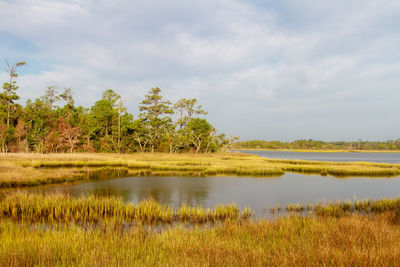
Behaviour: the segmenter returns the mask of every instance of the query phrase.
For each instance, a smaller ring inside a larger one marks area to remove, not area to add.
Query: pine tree
[[[7,59],[5,62],[6,62],[7,67],[6,72],[9,73],[9,81],[4,83],[2,87],[4,91],[0,94],[0,98],[2,109],[2,114],[5,118],[6,116],[6,124],[8,129],[10,126],[10,118],[12,109],[14,102],[14,101],[19,99],[19,97],[16,93],[19,87],[16,84],[15,78],[17,78],[18,74],[16,73],[16,69],[26,64],[26,62],[19,62],[12,64],[10,64]],[[8,115],[4,116],[4,112]]]

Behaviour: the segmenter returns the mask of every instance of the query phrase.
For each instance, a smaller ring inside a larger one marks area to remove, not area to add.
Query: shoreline
[[[400,153],[400,150],[327,150],[297,149],[259,149],[245,148],[242,148],[238,149],[232,149],[229,151],[275,151],[290,152],[319,153]]]

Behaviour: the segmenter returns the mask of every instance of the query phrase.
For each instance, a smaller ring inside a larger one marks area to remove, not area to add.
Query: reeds
[[[189,207],[185,205],[176,210],[166,205],[161,204],[152,199],[145,200],[136,205],[123,203],[121,199],[114,197],[100,197],[90,196],[86,198],[73,198],[66,195],[59,194],[46,196],[39,194],[16,193],[6,197],[0,203],[0,218],[11,219],[15,221],[19,221],[48,223],[95,223],[107,221],[111,221],[122,224],[136,223],[153,224],[178,222],[201,223],[229,220],[248,219],[251,215],[250,209],[245,209],[241,212],[236,205],[229,205],[223,206],[219,205],[212,209],[204,209],[200,207]]]
[[[182,205],[177,211],[177,216],[180,221],[198,223],[221,221],[229,219],[241,219],[246,218],[244,219],[250,218],[252,213],[250,208],[246,208],[241,212],[239,208],[234,204],[230,205],[219,205],[212,209],[204,209],[201,207],[191,207],[186,205]]]
[[[107,224],[101,227],[82,227],[74,224],[45,227],[41,225],[5,220],[0,220],[0,265],[5,266],[178,266],[306,266],[312,265],[355,266],[400,266],[400,251],[398,247],[400,240],[400,225],[391,223],[386,215],[371,217],[356,215],[342,218],[324,217],[309,218],[293,217],[282,218],[272,221],[230,221],[214,227],[170,227],[155,231],[139,225],[125,230],[112,224]]]
[[[346,215],[350,215],[355,213],[360,214],[378,214],[388,212],[393,212],[400,213],[400,198],[390,198],[392,199],[368,200],[370,199],[362,200],[347,201],[337,202],[333,202],[329,203],[325,202],[304,205],[300,203],[286,205],[284,210],[287,212],[296,212],[300,213],[304,211],[312,212],[314,214],[318,216],[329,217],[340,217]],[[273,207],[269,210],[273,213],[282,210]]]
[[[205,265],[221,266],[252,265],[294,266],[313,265],[360,265],[373,266],[377,265],[394,266],[400,265],[400,251],[398,247],[400,240],[400,199],[394,199],[351,201],[336,203],[318,203],[313,205],[293,204],[284,208],[278,205],[273,210],[314,211],[319,215],[306,217],[293,215],[271,220],[243,220],[252,216],[249,209],[241,210],[235,205],[221,205],[211,209],[183,205],[176,210],[150,199],[136,205],[124,204],[120,199],[113,197],[102,198],[91,196],[87,198],[74,198],[64,195],[48,195],[17,193],[5,197],[0,203],[0,264],[6,266],[73,266],[77,265],[92,266],[148,266],[161,265],[170,266]],[[164,227],[158,227],[159,223],[164,223]]]

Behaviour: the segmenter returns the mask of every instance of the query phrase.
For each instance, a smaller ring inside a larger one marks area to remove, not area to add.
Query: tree
[[[237,136],[226,136],[225,134],[221,134],[219,135],[218,135],[216,140],[218,148],[218,149],[223,150],[228,149],[226,148],[232,147],[234,143],[238,141],[240,138]]]
[[[51,110],[49,105],[40,99],[35,99],[35,101],[28,100],[25,107],[22,117],[28,125],[26,126],[29,130],[27,137],[29,147],[33,148],[39,153],[43,152],[45,147],[45,138],[49,132],[57,128],[57,121],[56,112]]]
[[[140,111],[142,111],[141,116],[144,120],[153,121],[160,119],[164,115],[169,114],[173,114],[173,110],[170,108],[171,102],[162,100],[162,96],[160,95],[161,91],[161,89],[157,87],[155,87],[150,90],[145,96],[145,100],[142,101],[140,106],[139,107]]]
[[[17,89],[19,88],[16,84],[15,78],[19,77],[18,76],[16,72],[17,68],[18,68],[26,64],[26,62],[19,62],[12,64],[10,64],[7,59],[5,62],[6,62],[7,67],[6,72],[9,73],[9,80],[10,81],[3,83],[3,93],[0,94],[0,97],[2,101],[2,105],[6,104],[7,108],[7,128],[9,128],[10,124],[10,115],[12,106],[14,102],[14,101],[19,99],[19,97],[16,93]]]
[[[91,139],[97,129],[97,121],[91,112],[81,107],[80,108],[80,116],[79,125],[82,131],[81,136],[85,141],[84,143],[85,143],[82,147],[84,152],[92,152],[96,151],[92,144]]]
[[[17,125],[15,128],[15,135],[17,139],[17,146],[19,151],[29,152],[28,151],[27,142],[26,138],[29,130],[27,126],[27,123],[21,118],[19,118],[18,121]]]
[[[72,90],[71,88],[64,88],[63,94],[62,92],[59,96],[59,97],[68,103],[67,104],[67,105],[74,106],[74,102]]]
[[[3,153],[10,151],[35,151],[39,153],[86,151],[116,151],[120,152],[135,151],[169,151],[173,153],[188,151],[199,153],[207,153],[229,145],[231,142],[223,136],[217,134],[214,128],[205,120],[196,117],[201,114],[208,114],[198,104],[196,99],[181,99],[172,107],[171,102],[163,99],[160,87],[151,88],[146,94],[145,98],[139,105],[140,112],[139,116],[135,121],[132,114],[128,113],[123,105],[121,96],[109,88],[104,91],[100,100],[96,101],[90,109],[81,106],[75,107],[71,88],[64,88],[62,93],[57,85],[52,85],[47,87],[43,96],[26,102],[25,107],[14,102],[18,97],[16,93],[18,87],[15,80],[17,76],[16,71],[18,67],[25,65],[25,62],[19,62],[12,65],[6,61],[11,80],[3,84],[3,89],[0,93],[0,148]],[[173,122],[171,116],[175,109],[179,113],[177,122]],[[64,106],[59,105],[61,99]]]
[[[58,133],[55,129],[51,129],[49,133],[45,136],[44,143],[45,153],[59,152],[59,150],[62,144],[61,143],[61,138],[60,138]]]
[[[198,118],[194,118],[189,121],[186,127],[186,131],[190,141],[194,145],[195,149],[195,153],[198,153],[202,151],[208,152],[208,148],[210,144],[211,141],[212,143],[212,136],[215,132],[215,128],[205,119]]]
[[[114,113],[112,103],[103,99],[98,101],[91,107],[90,114],[91,125],[92,127],[91,132],[96,135],[96,139],[99,139],[109,135],[111,132],[111,128],[113,121]],[[99,146],[98,149],[102,149]]]
[[[151,147],[151,151],[154,152],[156,147],[159,145],[164,134],[170,126],[172,120],[169,114],[173,114],[173,110],[171,107],[171,102],[169,101],[162,100],[161,89],[156,87],[150,90],[145,96],[145,100],[141,101],[139,108],[141,112],[140,117],[143,123],[146,130],[148,142]]]
[[[111,103],[113,107],[116,107],[117,103],[117,102],[119,99],[119,95],[111,89],[107,89],[107,90],[103,92],[102,97],[102,99]]]
[[[178,123],[181,129],[185,126],[187,122],[191,120],[193,115],[201,115],[199,114],[205,115],[208,113],[202,109],[201,105],[196,105],[197,103],[197,99],[187,99],[183,98],[176,101],[178,102],[174,104],[173,108],[178,112],[179,112],[179,116]]]
[[[121,148],[120,138],[121,132],[121,113],[125,112],[126,108],[122,106],[122,102],[119,102],[120,96],[111,89],[107,89],[103,94],[102,99],[96,102],[92,107],[89,114],[90,118],[89,120],[92,126],[91,132],[96,135],[95,145],[99,149],[106,151],[114,150],[118,152]]]
[[[45,92],[45,95],[40,98],[45,102],[45,103],[49,105],[50,109],[53,109],[53,105],[56,101],[60,100],[60,96],[59,96],[57,91],[58,87],[57,85],[50,85],[52,86],[48,86]]]
[[[118,145],[118,152],[133,150],[135,149],[135,143],[133,135],[135,127],[135,123],[133,115],[127,112],[125,112],[125,113],[119,116],[120,125],[119,127],[120,137],[119,139],[120,141]]]
[[[8,149],[7,145],[7,141],[6,141],[8,133],[7,125],[0,121],[0,142],[1,150],[3,154],[7,153]]]
[[[145,125],[142,120],[139,119],[134,121],[134,128],[133,137],[136,143],[139,147],[139,151],[143,153],[144,152],[146,151],[146,148],[149,141],[148,138],[149,127],[145,127],[149,125]]]
[[[126,110],[125,107],[123,107],[121,98],[122,97],[111,89],[107,89],[103,94],[103,100],[105,100],[111,103],[114,109],[114,110],[118,115],[117,140],[117,142],[116,149],[119,153],[121,149],[121,113]],[[112,142],[114,143],[113,139],[112,137]],[[111,125],[114,126],[116,125]]]
[[[176,130],[175,128],[171,128],[166,132],[165,137],[166,141],[168,144],[170,153],[176,153],[180,150],[184,150],[186,148],[190,145],[190,141],[187,136],[183,130]]]
[[[74,151],[75,147],[79,142],[79,138],[81,133],[81,129],[79,127],[75,126],[75,127],[71,126],[70,121],[69,123],[69,118],[60,117],[59,119],[58,117],[58,130],[60,137],[60,141],[63,146],[69,149],[71,153]]]

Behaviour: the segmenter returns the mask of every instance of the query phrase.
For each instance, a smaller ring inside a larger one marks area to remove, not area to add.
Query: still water
[[[340,153],[308,152],[277,151],[247,151],[243,150],[239,152],[257,155],[263,157],[278,159],[299,159],[303,160],[326,161],[348,162],[361,161],[373,162],[386,163],[400,163],[400,153],[364,153],[350,152]]]
[[[194,205],[205,207],[212,207],[218,204],[226,204],[235,203],[242,208],[250,206],[257,216],[267,215],[270,207],[278,203],[282,205],[299,202],[304,204],[325,201],[339,201],[359,199],[372,199],[400,197],[400,178],[337,178],[329,176],[307,175],[288,173],[280,177],[269,178],[235,177],[132,177],[85,182],[77,184],[28,189],[32,192],[52,193],[56,192],[65,193],[77,197],[92,194],[100,196],[111,195],[122,197],[125,202],[137,203],[146,198],[152,197],[161,203],[170,205],[175,208],[183,204]]]

